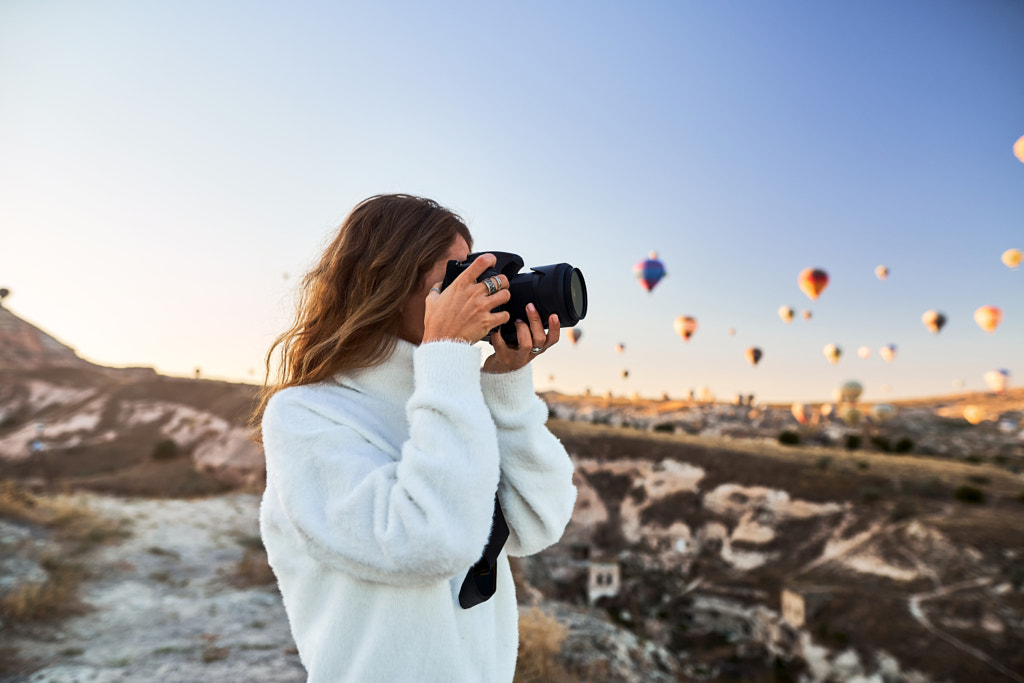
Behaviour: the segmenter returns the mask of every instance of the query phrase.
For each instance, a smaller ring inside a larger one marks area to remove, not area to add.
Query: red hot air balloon
[[[824,270],[812,268],[802,270],[798,277],[798,284],[801,290],[812,300],[816,300],[829,283],[829,276]]]
[[[633,270],[634,274],[639,280],[641,285],[646,291],[651,292],[654,288],[666,274],[663,263],[657,257],[657,252],[653,251],[649,253],[649,258],[642,261],[634,265]]]
[[[975,311],[974,317],[977,324],[984,330],[989,333],[993,333],[1001,321],[1002,315],[1002,310],[994,306],[987,305],[979,308]]]

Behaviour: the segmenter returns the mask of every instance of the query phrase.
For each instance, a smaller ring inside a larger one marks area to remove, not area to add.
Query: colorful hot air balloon
[[[984,330],[989,333],[993,333],[1001,321],[1002,313],[1000,308],[988,305],[979,308],[975,311],[974,318],[977,324]]]
[[[673,327],[676,333],[684,339],[687,342],[697,329],[698,327],[698,323],[696,319],[690,316],[678,316],[674,321]]]
[[[828,344],[823,348],[823,353],[830,363],[835,364],[837,363],[842,353],[841,348],[834,344]]]
[[[880,356],[887,362],[891,362],[894,360],[896,353],[896,346],[892,343],[881,348],[879,351]]]
[[[1024,164],[1024,136],[1021,136],[1015,143],[1013,149],[1014,154],[1017,158],[1019,160]]]
[[[615,348],[616,352],[621,354],[625,352],[625,347],[624,343],[619,343],[615,345]]]
[[[752,366],[756,366],[759,362],[763,355],[761,349],[756,347],[749,347],[745,352],[746,359]]]
[[[798,284],[801,290],[812,300],[816,300],[829,283],[829,276],[824,270],[812,268],[802,270],[798,277]]]
[[[1016,269],[1024,259],[1024,253],[1020,249],[1012,248],[1003,253],[1001,259],[1005,266]]]
[[[568,336],[571,343],[575,345],[579,340],[582,335],[582,331],[578,328],[573,327],[568,330]]]
[[[858,356],[862,359],[866,359],[870,357],[871,351],[870,347],[864,346],[858,347]]]
[[[887,266],[882,265],[878,265],[874,270],[876,277],[881,280],[886,280],[889,274],[889,270]]]
[[[945,315],[935,310],[928,310],[922,316],[922,322],[931,332],[935,334],[939,333],[946,323],[947,319]]]
[[[787,324],[791,322],[794,316],[794,310],[787,306],[781,306],[778,310],[778,314],[781,319]]]
[[[985,373],[984,378],[985,382],[993,392],[1000,393],[1004,393],[1008,386],[1010,373],[1007,369],[991,370]]]
[[[855,403],[860,397],[863,391],[863,387],[858,381],[851,380],[844,383],[839,389],[839,399],[844,402]]]
[[[801,424],[806,424],[809,419],[805,405],[801,403],[792,403],[791,412],[794,418]]]
[[[812,311],[806,309],[804,310],[803,310],[801,315],[804,320],[810,320],[812,317]]]
[[[649,254],[649,258],[635,264],[633,268],[634,275],[639,279],[641,286],[650,293],[653,289],[666,274],[663,263],[657,257],[657,252],[651,251]]]

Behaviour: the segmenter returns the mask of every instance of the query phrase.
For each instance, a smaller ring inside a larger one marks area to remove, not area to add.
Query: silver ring
[[[483,282],[488,290],[488,295],[493,295],[501,289],[501,281],[493,277],[487,277]]]
[[[432,292],[436,292],[440,294],[442,290],[437,287],[431,287],[430,290]]]
[[[544,350],[540,347],[533,347],[530,353],[535,355],[540,353]]]

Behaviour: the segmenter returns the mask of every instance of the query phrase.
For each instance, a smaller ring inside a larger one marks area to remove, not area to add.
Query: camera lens
[[[573,268],[570,277],[570,299],[571,309],[575,318],[578,320],[585,316],[587,303],[586,292],[582,274],[579,269]]]

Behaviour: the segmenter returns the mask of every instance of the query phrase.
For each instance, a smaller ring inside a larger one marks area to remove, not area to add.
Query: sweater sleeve
[[[498,495],[510,532],[506,547],[510,556],[522,556],[534,554],[558,541],[571,518],[576,498],[576,489],[572,482],[573,464],[561,443],[545,426],[548,415],[547,407],[534,392],[531,367],[527,366],[514,372],[499,374],[483,373],[482,380],[484,397],[497,429],[500,458],[500,479]]]
[[[321,563],[360,579],[400,586],[421,585],[457,575],[476,561],[489,535],[494,496],[499,477],[499,460],[495,428],[480,393],[479,350],[467,345],[438,342],[419,346],[414,353],[415,390],[407,405],[410,438],[401,446],[401,457],[368,440],[351,416],[342,421],[323,405],[327,398],[315,392],[279,392],[270,400],[263,419],[268,485],[274,487],[281,512],[293,526],[307,551]]]

